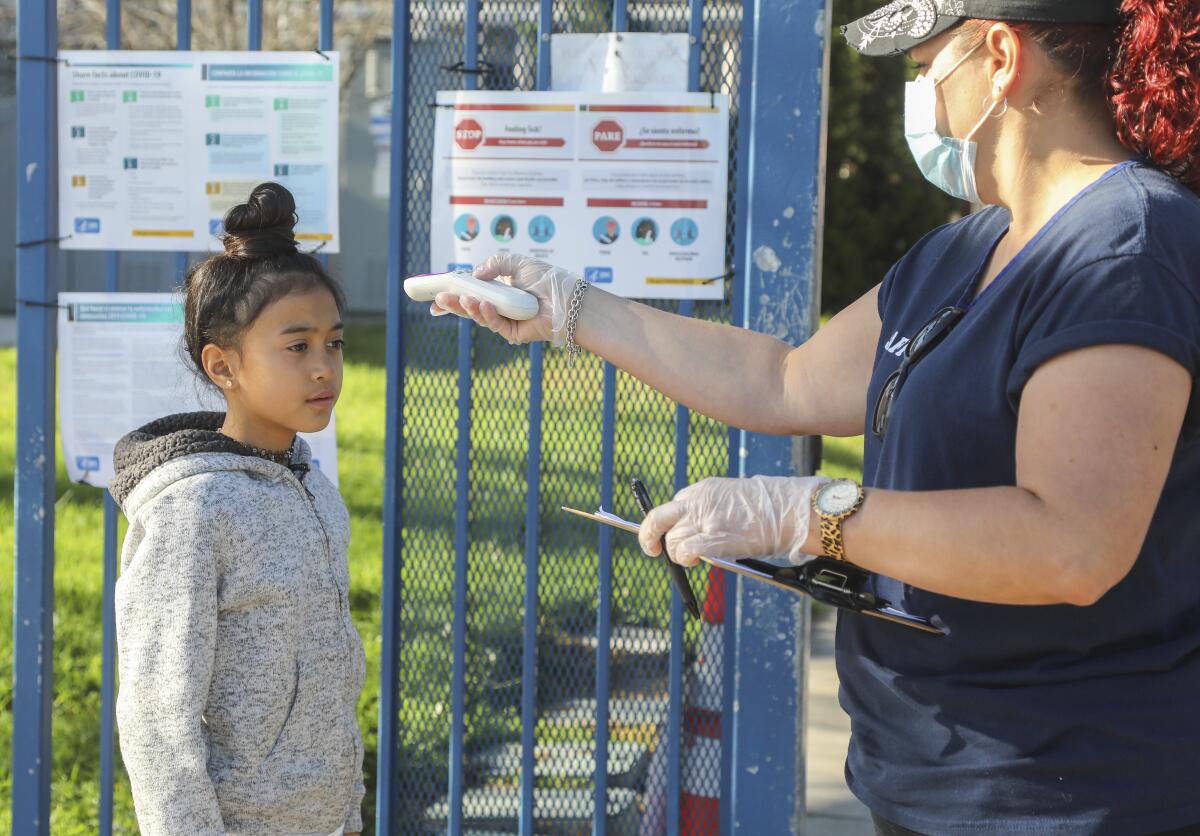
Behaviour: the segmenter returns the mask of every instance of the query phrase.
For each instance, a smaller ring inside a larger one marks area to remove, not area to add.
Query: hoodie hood
[[[118,442],[114,450],[115,477],[109,484],[110,493],[129,517],[147,500],[172,483],[200,473],[233,470],[245,471],[273,479],[283,478],[290,469],[256,455],[253,449],[219,432],[225,418],[224,412],[196,412],[168,416],[152,422],[128,434]],[[311,453],[303,439],[297,438],[290,467],[300,478],[310,469]]]

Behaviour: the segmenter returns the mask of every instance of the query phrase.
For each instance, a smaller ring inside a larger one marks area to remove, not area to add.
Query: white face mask
[[[997,102],[993,101],[979,121],[963,140],[939,135],[936,124],[937,107],[936,88],[979,48],[980,44],[959,59],[945,74],[935,81],[929,74],[906,84],[905,95],[905,136],[913,157],[926,179],[952,196],[974,203],[982,203],[976,184],[975,166],[978,149],[977,143],[971,140],[995,109]]]

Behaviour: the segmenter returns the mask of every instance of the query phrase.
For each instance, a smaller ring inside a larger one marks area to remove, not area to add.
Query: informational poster
[[[719,299],[723,296],[728,165],[728,98],[722,95],[685,93],[680,94],[555,92],[439,92],[437,98],[431,217],[431,270],[436,272],[477,265],[497,251],[521,252],[576,271],[592,282],[626,298]]]
[[[166,415],[204,410],[224,411],[224,399],[195,373],[183,347],[183,314],[180,297],[167,293],[61,293],[58,298],[58,367],[62,446],[70,480],[103,487],[114,477],[113,453],[116,442],[129,432]],[[334,420],[321,433],[301,435],[311,447],[315,466],[337,485],[337,455]]]
[[[338,253],[338,133],[339,61],[337,52],[62,51],[58,75],[59,219],[64,249],[204,251],[221,249],[222,216],[231,206],[244,201],[254,186],[269,179],[283,184],[296,196],[298,221],[295,235],[303,248]]]

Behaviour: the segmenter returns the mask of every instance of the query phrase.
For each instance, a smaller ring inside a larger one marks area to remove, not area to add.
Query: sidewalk
[[[809,711],[806,746],[808,820],[803,836],[873,836],[874,830],[868,810],[849,792],[844,779],[844,763],[849,736],[849,720],[839,705],[837,698],[838,684],[833,655],[835,617],[827,610],[814,618],[812,628],[812,647],[808,685]]]
[[[16,345],[16,320],[14,316],[8,315],[0,315],[0,347],[10,347]]]

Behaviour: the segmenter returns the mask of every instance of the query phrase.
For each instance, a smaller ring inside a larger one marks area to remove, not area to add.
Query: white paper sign
[[[437,272],[479,264],[498,250],[525,253],[575,271],[609,291],[634,298],[721,299],[724,287],[728,153],[728,97],[714,94],[438,92],[431,215],[431,270]]]
[[[653,92],[682,92],[688,90],[689,40],[685,33],[556,33],[551,40],[552,91],[585,91],[615,93],[640,91]]]
[[[298,205],[296,237],[306,249],[338,253],[338,130],[339,62],[337,53],[294,52],[62,51],[58,76],[59,218],[63,249],[96,249],[193,251],[220,250],[221,218],[230,207],[243,201],[255,185],[271,179],[291,189]]]
[[[103,487],[114,477],[113,453],[116,442],[129,432],[166,415],[203,410],[224,411],[224,401],[193,374],[182,348],[183,313],[179,296],[167,293],[61,293],[58,298],[58,367],[62,446],[70,480]],[[314,464],[336,485],[338,481],[335,423],[332,419],[328,427],[318,434],[301,434],[312,449]]]

